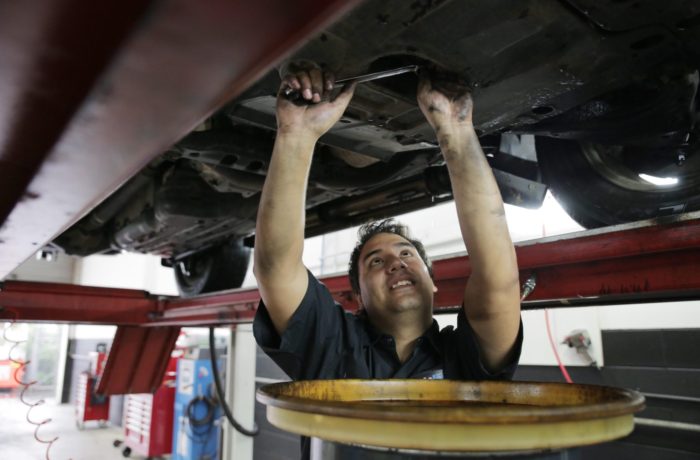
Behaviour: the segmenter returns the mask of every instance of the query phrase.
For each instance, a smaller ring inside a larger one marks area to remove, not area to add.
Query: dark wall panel
[[[693,398],[700,399],[700,369],[677,369],[630,367],[611,367],[605,366],[599,370],[595,368],[570,367],[566,368],[575,383],[580,383],[617,386],[638,390],[647,393]],[[558,367],[554,366],[520,366],[513,377],[517,380],[532,381],[552,381],[565,382]]]
[[[602,339],[606,366],[654,367],[696,369],[700,369],[700,354],[697,349],[700,342],[700,329],[682,329],[680,330],[637,330],[615,331],[602,331]]]

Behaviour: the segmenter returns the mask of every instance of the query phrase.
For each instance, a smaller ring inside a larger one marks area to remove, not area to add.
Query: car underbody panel
[[[157,253],[174,264],[204,249],[253,236],[258,198],[270,159],[275,133],[275,102],[282,75],[290,62],[309,59],[341,78],[413,64],[433,75],[450,75],[472,90],[475,106],[474,123],[507,204],[538,208],[550,187],[574,218],[587,226],[600,226],[700,208],[696,133],[698,70],[700,51],[700,4],[683,1],[610,1],[603,5],[592,0],[470,1],[366,1],[298,49],[295,53],[171,147],[99,207],[54,241],[67,252],[83,255],[121,250]],[[376,218],[422,208],[451,199],[449,181],[432,129],[427,125],[415,101],[418,75],[407,74],[359,85],[344,118],[321,139],[314,158],[307,199],[307,236],[316,235]],[[599,199],[615,205],[575,202],[585,185],[573,183],[580,170],[568,171],[569,158],[580,157],[580,166],[605,182],[587,181],[600,189]],[[649,189],[639,174],[676,177],[682,183],[675,189]],[[514,142],[528,148],[503,148]],[[643,189],[649,195],[633,195]]]

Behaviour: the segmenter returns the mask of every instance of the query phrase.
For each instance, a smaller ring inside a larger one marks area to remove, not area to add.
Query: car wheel
[[[700,209],[700,159],[699,155],[691,156],[683,166],[668,165],[654,173],[646,173],[651,176],[662,177],[670,176],[678,180],[675,184],[657,185],[639,175],[643,165],[634,162],[642,163],[641,156],[635,157],[631,147],[607,146],[586,142],[567,141],[547,138],[537,138],[536,145],[538,161],[546,183],[559,203],[576,222],[588,229],[692,211]]]
[[[237,288],[241,286],[246,274],[250,257],[250,249],[242,244],[242,240],[233,240],[227,243],[193,254],[175,263],[174,268],[177,284],[182,297],[191,297],[199,294]]]

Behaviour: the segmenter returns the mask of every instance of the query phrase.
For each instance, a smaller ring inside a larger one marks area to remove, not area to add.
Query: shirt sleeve
[[[281,336],[277,333],[264,303],[261,299],[253,324],[253,330],[256,341],[266,354],[293,380],[299,380],[332,378],[342,355],[342,347],[348,315],[334,300],[327,288],[308,271],[309,280],[307,290],[299,306],[290,319],[287,328]]]
[[[521,319],[518,333],[510,361],[499,370],[494,372],[488,371],[482,362],[482,351],[475,334],[463,310],[459,310],[457,322],[457,327],[452,334],[453,340],[449,347],[454,347],[452,355],[455,362],[446,364],[453,368],[451,374],[465,380],[512,380],[520,358],[523,339],[523,325]]]

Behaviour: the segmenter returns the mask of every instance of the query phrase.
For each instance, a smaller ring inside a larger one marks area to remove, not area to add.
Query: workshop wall
[[[76,265],[76,282],[83,285],[135,289],[144,290],[154,294],[167,295],[179,295],[172,269],[161,266],[159,257],[140,254],[125,253],[120,255],[108,256],[100,255],[87,257],[79,260]]]
[[[16,280],[59,283],[73,283],[75,267],[78,259],[74,257],[63,254],[57,254],[50,260],[37,258],[36,256],[32,256],[10,274],[7,277],[8,280]]]
[[[700,355],[694,351],[700,341],[700,328],[604,330],[601,336],[606,362],[604,367],[569,367],[568,371],[574,383],[604,385],[636,389],[644,394],[646,399],[646,408],[635,417],[636,425],[633,433],[622,440],[585,449],[582,459],[633,458],[639,460],[673,459],[680,460],[700,458],[700,433],[696,430],[700,423]],[[558,366],[521,365],[516,372],[515,379],[529,381],[551,381],[560,382],[564,380]]]

